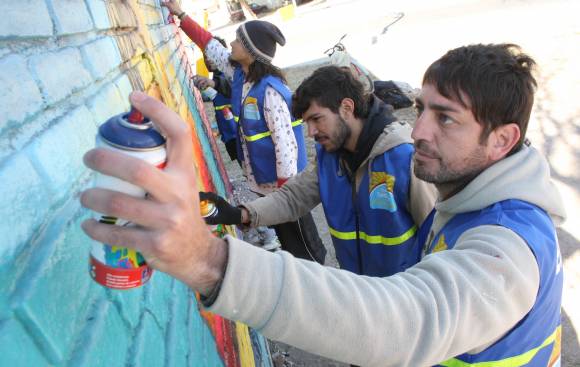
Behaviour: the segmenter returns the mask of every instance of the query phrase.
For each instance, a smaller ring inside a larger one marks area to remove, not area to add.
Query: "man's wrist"
[[[220,286],[226,271],[228,256],[228,245],[225,240],[214,236],[211,236],[210,245],[205,264],[206,267],[200,280],[195,286],[191,287],[196,290],[202,295],[207,297],[219,293],[219,289],[215,289]]]

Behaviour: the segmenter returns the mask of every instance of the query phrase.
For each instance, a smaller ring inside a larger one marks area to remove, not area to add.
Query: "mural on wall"
[[[132,90],[142,90],[164,102],[191,126],[193,149],[192,162],[197,168],[200,189],[211,190],[225,196],[231,196],[231,187],[198,90],[193,87],[193,51],[176,25],[168,22],[157,0],[87,0],[83,1],[31,0],[26,2],[0,1],[0,87],[0,179],[3,183],[0,198],[0,234],[3,238],[0,254],[0,365],[47,366],[271,366],[267,342],[260,334],[244,325],[201,310],[195,295],[183,284],[158,271],[145,286],[125,291],[107,289],[94,282],[87,272],[91,240],[80,230],[80,222],[94,215],[79,205],[78,193],[92,185],[94,174],[82,164],[83,154],[94,146],[98,127],[110,117],[129,110],[128,96]],[[227,226],[226,232],[236,236],[235,228]]]
[[[207,117],[200,92],[193,85],[192,78],[195,74],[193,70],[192,48],[186,43],[190,42],[174,23],[170,16],[167,21],[174,25],[174,50],[165,49],[141,54],[147,61],[147,67],[134,69],[138,71],[138,75],[132,74],[130,78],[133,88],[142,90],[145,86],[143,80],[153,80],[146,90],[148,94],[155,96],[180,114],[184,121],[192,127],[192,139],[194,146],[194,153],[192,158],[198,169],[199,187],[207,191],[213,191],[225,196],[231,196],[231,186]],[[269,357],[265,340],[257,333],[239,322],[233,322],[200,309],[201,314],[214,335],[218,351],[226,366],[260,366],[269,364]],[[145,28],[139,27],[139,33],[119,38],[119,48],[126,61],[143,49],[152,50],[151,37]],[[109,3],[109,13],[113,22],[121,19],[131,19],[127,16],[129,4],[120,1]],[[146,23],[143,18],[148,14],[137,13],[140,23]],[[227,233],[236,235],[234,227],[227,227]],[[140,42],[145,42],[144,47]]]
[[[194,146],[194,155],[193,159],[198,169],[200,181],[200,187],[210,190],[215,190],[222,194],[227,194],[231,189],[225,168],[220,157],[219,151],[211,133],[211,128],[207,120],[199,91],[195,89],[191,80],[194,74],[186,50],[187,46],[183,42],[181,33],[173,22],[173,38],[169,43],[172,47],[155,48],[152,37],[147,27],[140,25],[147,24],[147,18],[151,9],[136,8],[128,2],[122,1],[110,1],[108,5],[108,11],[113,25],[118,28],[127,27],[136,28],[138,32],[133,32],[116,37],[118,47],[125,65],[129,79],[134,90],[145,90],[148,94],[156,97],[178,113],[193,129],[192,139]],[[159,14],[152,15],[157,17],[162,14],[160,9],[155,9]]]

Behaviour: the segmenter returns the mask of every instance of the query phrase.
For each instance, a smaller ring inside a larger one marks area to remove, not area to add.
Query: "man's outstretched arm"
[[[280,189],[266,196],[247,203],[242,204],[243,209],[242,216],[242,223],[254,226],[272,225],[294,221],[308,213],[320,203],[317,168],[315,162],[304,170],[288,180]]]

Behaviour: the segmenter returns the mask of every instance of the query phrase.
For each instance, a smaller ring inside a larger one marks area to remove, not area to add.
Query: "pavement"
[[[580,91],[580,75],[577,71],[580,64],[580,22],[576,19],[580,11],[580,2],[569,0],[443,0],[433,1],[411,0],[315,0],[297,8],[293,18],[284,22],[277,12],[262,18],[278,25],[287,39],[287,45],[278,48],[274,63],[282,68],[300,70],[301,75],[293,78],[296,84],[317,63],[324,61],[324,51],[332,46],[346,33],[344,43],[349,53],[380,79],[405,81],[415,87],[420,87],[422,75],[428,65],[452,48],[471,43],[517,43],[538,62],[538,92],[527,136],[537,148],[545,154],[550,164],[553,177],[564,199],[568,217],[567,222],[557,230],[564,263],[565,283],[563,302],[563,317],[562,366],[580,366],[580,169],[580,105],[576,102]],[[283,365],[340,366],[335,362],[322,359],[313,360],[309,354],[302,360],[296,358]],[[213,22],[216,34],[225,38],[228,42],[234,39],[237,25],[218,25]],[[388,25],[402,13],[403,17],[393,25]]]

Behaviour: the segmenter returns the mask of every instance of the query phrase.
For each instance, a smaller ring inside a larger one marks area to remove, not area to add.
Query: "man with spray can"
[[[192,143],[182,119],[158,101],[138,93],[131,95],[131,103],[158,124],[167,138],[168,167],[162,171],[133,158],[102,150],[90,151],[85,157],[86,166],[143,187],[151,195],[146,199],[136,199],[120,193],[85,191],[80,200],[86,208],[134,221],[139,226],[131,228],[109,226],[90,219],[82,227],[92,239],[115,244],[128,244],[141,252],[153,268],[167,272],[200,293],[207,310],[258,329],[265,336],[335,360],[367,366],[560,366],[563,266],[555,227],[566,217],[563,202],[550,176],[549,163],[525,138],[537,84],[531,72],[536,62],[513,44],[494,45],[472,45],[451,50],[427,69],[417,104],[418,117],[413,130],[415,175],[436,184],[440,199],[418,233],[425,253],[420,262],[403,272],[384,278],[362,276],[294,258],[286,252],[272,253],[262,251],[231,236],[213,238],[199,213],[195,170],[191,162]]]
[[[294,119],[291,114],[291,93],[286,84],[282,71],[271,63],[276,51],[276,44],[285,45],[285,39],[280,30],[272,23],[256,20],[243,23],[236,31],[236,40],[231,43],[231,53],[210,34],[186,14],[175,0],[161,2],[172,14],[180,19],[180,27],[204,52],[205,57],[232,82],[232,111],[238,122],[238,158],[241,162],[251,190],[261,197],[277,190],[289,179],[305,168],[307,163],[306,150],[301,120]],[[311,214],[307,213],[295,221],[281,223],[274,226],[283,249],[299,257],[324,263],[326,252]]]

